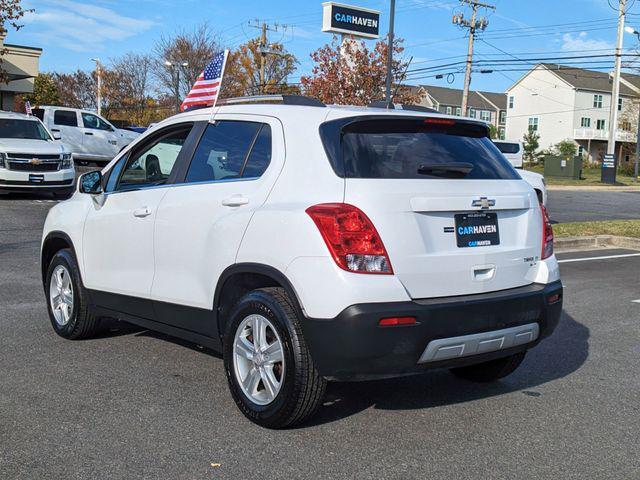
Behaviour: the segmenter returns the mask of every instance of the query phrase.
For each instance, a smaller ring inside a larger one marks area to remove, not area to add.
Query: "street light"
[[[637,129],[636,148],[636,156],[634,166],[634,183],[638,181],[639,170],[640,154],[640,106],[639,104],[638,123],[636,129]],[[624,30],[628,33],[636,35],[636,36],[640,42],[640,33],[634,28],[630,26],[626,26]]]
[[[91,58],[92,61],[96,63],[97,81],[97,111],[98,115],[101,115],[101,84],[102,70],[102,66],[101,62],[99,58]]]
[[[174,91],[176,106],[176,113],[180,113],[180,95],[179,91],[180,79],[180,69],[189,66],[188,62],[172,62],[168,60],[164,60],[164,65],[171,69],[172,75],[172,79],[174,79]]]

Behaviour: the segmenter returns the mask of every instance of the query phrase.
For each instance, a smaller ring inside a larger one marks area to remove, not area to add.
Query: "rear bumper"
[[[362,304],[350,306],[333,319],[304,319],[303,331],[318,371],[325,377],[342,380],[361,379],[417,373],[426,369],[467,365],[510,355],[530,348],[552,333],[559,321],[562,309],[562,284],[558,281],[550,284],[533,284],[523,287],[484,294],[400,302]],[[393,327],[381,327],[377,324],[382,317],[411,316],[417,319],[416,325]],[[557,294],[557,300],[550,303]]]

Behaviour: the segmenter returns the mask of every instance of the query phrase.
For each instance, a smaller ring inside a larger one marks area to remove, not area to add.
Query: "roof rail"
[[[379,108],[395,110],[402,110],[422,112],[429,113],[442,113],[437,110],[427,107],[419,105],[403,104],[389,104],[385,101],[380,100],[374,101],[367,105],[368,108]]]
[[[280,103],[286,105],[313,106],[318,107],[324,107],[327,105],[315,98],[299,95],[257,95],[255,96],[251,96],[237,97],[222,99],[217,102],[217,105],[233,105],[259,103]]]

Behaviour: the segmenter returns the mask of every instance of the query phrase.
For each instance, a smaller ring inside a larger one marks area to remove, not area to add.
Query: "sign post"
[[[602,162],[601,177],[601,183],[615,184],[616,180],[617,160],[615,154],[605,154]]]

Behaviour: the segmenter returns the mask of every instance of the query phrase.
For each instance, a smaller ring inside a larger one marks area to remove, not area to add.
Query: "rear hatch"
[[[542,240],[542,218],[533,189],[518,174],[490,140],[485,124],[439,118],[385,116],[369,117],[335,119],[322,125],[321,132],[328,156],[336,173],[345,179],[345,202],[359,208],[370,218],[384,242],[393,270],[413,299],[472,294],[513,288],[531,283],[531,271],[540,256]]]

